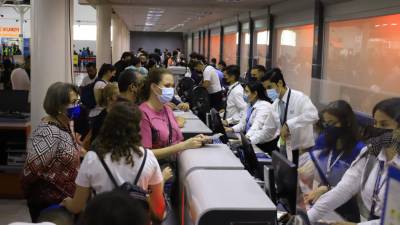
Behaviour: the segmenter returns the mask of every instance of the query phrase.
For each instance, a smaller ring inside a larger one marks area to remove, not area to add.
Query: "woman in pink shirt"
[[[205,140],[205,137],[199,136],[183,141],[183,136],[177,122],[171,109],[164,105],[171,101],[174,95],[174,79],[172,73],[165,69],[155,69],[150,72],[147,78],[143,91],[143,96],[146,101],[139,106],[142,113],[141,127],[142,143],[145,148],[152,149],[157,159],[164,159],[174,154],[187,149],[199,148]]]

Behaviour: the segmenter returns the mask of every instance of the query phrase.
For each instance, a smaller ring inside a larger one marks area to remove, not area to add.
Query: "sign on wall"
[[[0,37],[5,37],[18,38],[20,33],[20,28],[18,27],[1,27],[0,25]]]

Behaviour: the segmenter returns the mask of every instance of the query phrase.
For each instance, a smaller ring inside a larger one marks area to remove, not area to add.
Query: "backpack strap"
[[[118,184],[112,174],[109,168],[102,157],[100,157],[100,155],[95,151],[101,163],[106,171],[108,175],[115,187],[118,187]]]
[[[134,185],[137,185],[137,183],[142,173],[146,160],[147,156],[147,152],[148,150],[144,148],[144,157],[140,168],[137,175],[136,176],[134,183]]]

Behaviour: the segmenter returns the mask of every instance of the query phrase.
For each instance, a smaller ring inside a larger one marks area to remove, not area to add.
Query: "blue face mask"
[[[267,89],[266,92],[267,92],[267,96],[273,101],[275,101],[279,96],[278,92],[274,89]]]
[[[79,118],[81,110],[79,105],[75,105],[77,106],[71,106],[67,108],[67,117],[71,120],[73,120]]]
[[[243,96],[244,101],[247,103],[249,103],[249,96],[245,94]]]
[[[168,103],[169,102],[173,99],[174,95],[174,88],[161,88],[160,86],[160,88],[162,92],[163,93],[159,96],[158,97],[161,103],[164,104]]]

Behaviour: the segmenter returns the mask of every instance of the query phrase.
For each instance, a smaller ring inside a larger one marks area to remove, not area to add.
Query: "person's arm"
[[[346,202],[360,191],[361,187],[361,182],[363,171],[365,167],[366,162],[366,158],[362,158],[354,163],[346,172],[343,176],[340,182],[332,189],[326,193],[321,196],[307,213],[311,223],[317,222],[321,219],[327,214],[332,211]]]
[[[272,109],[272,105],[271,107],[264,107],[260,110],[263,112],[258,113],[256,116],[255,121],[256,121],[252,126],[248,132],[248,136],[252,144],[266,143],[276,138],[277,131],[279,128],[278,123],[279,125],[279,118]],[[253,128],[254,125],[254,130]]]
[[[301,114],[298,116],[290,119],[286,121],[286,124],[289,129],[289,133],[292,130],[299,128],[305,127],[309,125],[312,125],[317,122],[319,118],[318,113],[318,111],[311,101],[309,97],[305,96],[303,96],[302,100],[298,103],[298,107],[301,107]],[[290,105],[290,101],[289,99],[289,103]]]
[[[152,149],[153,152],[157,159],[163,159],[168,157],[174,154],[185,150],[190,149],[200,148],[202,145],[202,140],[203,139],[194,137],[187,140],[171,146],[163,148],[157,149]]]
[[[62,205],[69,211],[74,214],[78,214],[81,212],[82,212],[86,205],[86,203],[90,196],[90,188],[86,187],[81,187],[83,186],[76,185],[76,188],[75,193],[73,198],[65,198],[61,204]]]
[[[231,93],[229,97],[232,98],[234,105],[237,109],[238,113],[234,115],[230,118],[227,118],[228,123],[230,124],[239,122],[243,116],[245,116],[247,105],[243,98],[243,91],[237,91],[233,90]]]
[[[238,132],[244,131],[246,123],[246,113],[244,113],[244,114],[240,120],[240,122],[234,126],[232,128],[233,131],[237,133]]]
[[[211,74],[216,72],[212,71],[204,71],[203,74],[203,80],[202,85],[204,88],[208,88],[211,84],[211,76],[216,75],[214,76],[218,76],[215,74]]]
[[[163,187],[162,183],[158,183],[160,184],[153,185],[149,185],[150,192],[149,201],[150,207],[152,214],[157,220],[162,221],[165,217],[165,203],[163,193]]]

